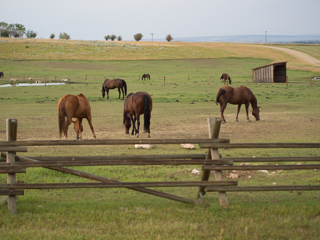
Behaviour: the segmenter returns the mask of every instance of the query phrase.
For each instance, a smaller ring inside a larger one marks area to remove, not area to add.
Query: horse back
[[[115,79],[106,79],[103,85],[103,87],[110,89],[113,89],[117,87],[115,81]]]

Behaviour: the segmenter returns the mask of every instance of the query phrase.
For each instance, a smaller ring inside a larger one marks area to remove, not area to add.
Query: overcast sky
[[[269,35],[303,35],[320,34],[320,0],[197,0],[75,0],[0,0],[1,11],[0,16],[0,22],[13,23],[21,23],[29,30],[37,32],[37,38],[48,38],[53,32],[58,37],[61,32],[66,32],[73,40],[104,40],[104,36],[113,34],[122,36],[123,40],[133,40],[134,33],[142,33],[145,40],[151,39],[151,33],[155,33],[152,38],[165,40],[165,36],[169,34],[175,37],[213,36],[263,34],[267,31]]]

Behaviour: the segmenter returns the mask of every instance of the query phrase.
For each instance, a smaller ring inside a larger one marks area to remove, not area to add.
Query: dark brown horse
[[[106,79],[103,84],[102,87],[102,93],[103,99],[105,96],[105,90],[107,93],[107,99],[109,99],[109,89],[113,89],[118,88],[119,96],[119,100],[121,95],[120,89],[121,89],[123,96],[123,100],[125,95],[126,97],[127,93],[127,86],[126,82],[122,79]]]
[[[91,108],[89,103],[86,97],[81,93],[77,96],[69,94],[64,96],[59,100],[58,105],[59,132],[60,140],[62,137],[62,132],[67,140],[67,136],[68,128],[72,121],[72,118],[77,118],[74,122],[74,128],[77,134],[77,139],[82,139],[82,130],[83,132],[82,118],[86,118],[90,126],[94,138],[96,139],[96,135],[95,135],[92,123],[91,112]]]
[[[147,80],[149,79],[150,81],[150,74],[143,74],[142,76],[142,80],[148,79]]]
[[[220,78],[220,81],[222,79],[224,83],[225,86],[226,81],[228,86],[228,80],[230,85],[231,85],[231,80],[230,76],[226,73],[223,73]]]
[[[132,131],[132,135],[136,134],[136,137],[139,137],[140,115],[144,113],[144,131],[148,133],[148,137],[150,137],[150,123],[152,107],[152,99],[150,95],[148,93],[144,92],[138,92],[136,93],[130,93],[127,97],[124,104],[123,123],[125,127],[125,133],[128,134],[132,123],[133,127]],[[136,129],[135,123],[137,120],[137,127]]]
[[[250,89],[244,86],[234,88],[230,86],[224,86],[218,90],[216,100],[217,104],[220,103],[220,106],[221,118],[224,124],[226,121],[223,114],[226,107],[228,103],[238,105],[236,120],[238,123],[238,116],[242,104],[245,104],[246,108],[247,121],[251,121],[249,120],[248,111],[249,105],[251,102],[252,110],[252,114],[256,119],[257,121],[260,120],[259,114],[260,110],[258,109],[261,108],[257,106],[257,100],[256,98]]]
[[[4,73],[2,72],[0,72],[0,78],[3,77],[4,77]]]

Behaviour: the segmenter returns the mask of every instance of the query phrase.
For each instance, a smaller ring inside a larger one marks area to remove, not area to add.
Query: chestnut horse
[[[149,79],[150,81],[150,74],[143,74],[142,76],[142,80],[148,79],[147,80]]]
[[[122,79],[106,79],[103,84],[102,87],[102,93],[103,99],[105,96],[105,90],[107,93],[107,99],[109,99],[109,89],[113,89],[118,88],[119,96],[119,100],[121,95],[120,89],[121,89],[123,96],[123,100],[125,95],[126,97],[127,93],[127,86],[126,82]]]
[[[231,80],[230,76],[226,73],[223,73],[220,78],[221,81],[221,78],[224,82],[224,86],[227,81],[227,86],[228,84],[228,80],[230,85],[231,85]]]
[[[4,73],[2,72],[0,72],[0,78],[3,77],[4,77]]]
[[[77,135],[77,139],[82,139],[82,130],[83,132],[82,118],[86,118],[90,126],[94,138],[96,139],[96,137],[92,123],[91,112],[91,108],[89,103],[86,97],[81,93],[77,96],[69,94],[64,96],[59,100],[58,105],[59,132],[60,140],[62,137],[62,132],[67,140],[67,134],[69,125],[73,122],[75,130]],[[72,118],[76,118],[76,120],[72,122]]]
[[[245,104],[246,110],[247,120],[250,121],[249,119],[248,112],[249,105],[251,102],[252,110],[252,114],[256,119],[258,122],[260,119],[259,114],[260,110],[258,109],[261,108],[257,106],[257,100],[256,98],[250,89],[244,86],[234,88],[230,86],[225,86],[221,88],[220,88],[217,93],[216,104],[220,103],[220,106],[221,118],[224,124],[226,121],[223,114],[226,107],[228,103],[233,104],[237,104],[238,106],[236,120],[238,123],[238,116],[242,104]]]
[[[125,127],[125,133],[128,134],[131,126],[131,121],[133,126],[132,133],[132,135],[136,134],[136,137],[139,137],[140,115],[144,113],[144,131],[149,133],[148,134],[149,139],[150,137],[150,123],[152,107],[152,99],[150,95],[148,93],[144,92],[139,92],[135,93],[130,93],[127,97],[124,104],[123,123]],[[137,120],[137,127],[136,129],[135,123]]]

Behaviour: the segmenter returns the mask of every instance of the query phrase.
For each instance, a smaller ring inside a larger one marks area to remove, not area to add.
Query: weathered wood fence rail
[[[218,151],[219,148],[320,148],[320,143],[230,143],[230,139],[219,139],[221,120],[217,118],[208,118],[209,135],[209,139],[126,139],[90,140],[74,141],[70,140],[54,141],[16,141],[16,135],[17,121],[13,120],[7,119],[7,141],[0,141],[0,145],[1,157],[6,158],[6,162],[0,162],[0,173],[8,173],[7,184],[0,184],[0,195],[8,195],[8,207],[13,215],[17,213],[15,196],[24,194],[24,189],[48,189],[71,188],[125,188],[181,202],[207,204],[198,200],[208,192],[218,192],[221,207],[228,207],[226,192],[243,191],[276,191],[299,190],[320,190],[320,185],[294,186],[238,186],[238,181],[223,181],[222,171],[231,170],[282,170],[305,169],[320,169],[320,164],[281,165],[232,165],[237,162],[255,162],[260,163],[265,162],[272,163],[296,161],[319,162],[320,157],[271,157],[249,158],[222,158]],[[89,156],[55,157],[27,157],[17,156],[15,152],[26,152],[28,146],[64,146],[87,145],[122,145],[145,144],[183,144],[186,143],[198,144],[202,148],[208,148],[207,154],[177,154],[155,155]],[[109,165],[202,165],[202,172],[201,181],[149,182],[122,182],[64,167],[79,166],[106,166]],[[31,167],[42,167],[74,175],[93,180],[99,181],[101,183],[91,183],[15,184],[15,173],[25,173],[26,169]],[[191,187],[198,186],[197,200],[190,199],[146,188],[149,187]],[[211,171],[214,171],[215,181],[208,181],[210,176]]]

